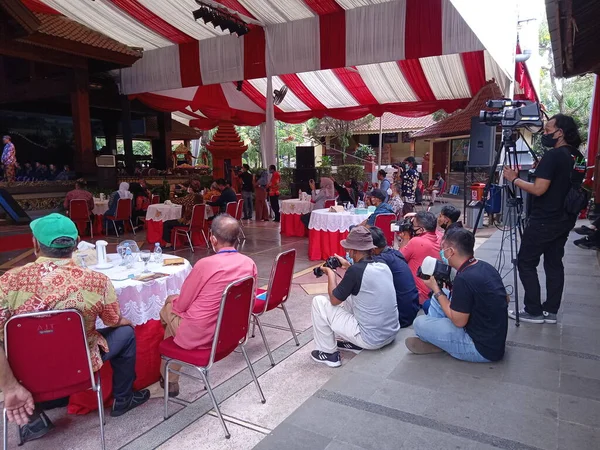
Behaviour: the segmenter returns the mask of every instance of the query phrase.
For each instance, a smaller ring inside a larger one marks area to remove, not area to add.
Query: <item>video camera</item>
[[[452,286],[453,277],[452,268],[448,265],[430,256],[425,257],[421,266],[417,270],[417,277],[427,280],[431,277],[434,277],[440,287],[444,286]]]
[[[405,232],[409,232],[411,238],[415,236],[415,231],[413,225],[412,218],[404,218],[403,220],[391,222],[390,229],[393,232],[400,233]]]
[[[322,267],[326,267],[331,269],[334,270],[341,267],[342,266],[340,261],[334,256],[330,256],[323,265]],[[323,276],[324,273],[321,267],[317,267],[313,269],[314,276],[318,278],[322,276]]]
[[[506,99],[500,99],[498,100],[490,100],[486,102],[488,108],[498,109],[500,111],[480,111],[479,119],[481,123],[491,126],[496,126],[500,125],[506,128],[516,128],[530,126],[543,127],[543,118],[539,103],[528,101],[522,101]]]

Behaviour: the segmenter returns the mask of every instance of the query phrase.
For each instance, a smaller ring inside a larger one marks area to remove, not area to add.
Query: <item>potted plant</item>
[[[365,172],[373,172],[375,166],[374,162],[375,158],[375,152],[370,145],[363,144],[359,144],[354,153],[354,156],[361,159],[367,161],[363,161],[364,167]]]

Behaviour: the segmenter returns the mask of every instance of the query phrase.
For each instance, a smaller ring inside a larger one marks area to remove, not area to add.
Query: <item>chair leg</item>
[[[132,222],[131,217],[129,220],[134,236],[136,235],[135,231],[135,227],[133,225],[133,220]]]
[[[265,334],[262,327],[259,319],[258,316],[254,315],[254,317],[256,324],[257,324],[264,343],[272,366],[276,366],[270,350]]]
[[[255,384],[257,388],[261,402],[262,404],[266,403],[266,399],[265,398],[262,390],[259,383],[252,365],[246,352],[244,345],[241,345],[240,347],[245,359],[249,369],[250,373]]]
[[[190,233],[188,232],[186,232],[186,234],[191,251],[194,253],[194,247],[192,242]]]
[[[239,221],[240,225],[240,231],[243,238],[244,239],[246,239],[246,237],[243,229],[242,222],[241,220]]]
[[[176,247],[178,234],[177,229],[174,234],[173,241],[173,250],[176,250]]]
[[[170,361],[171,360],[167,361],[165,366],[164,381],[164,418],[166,421],[169,417],[168,410],[168,399],[169,373]]]
[[[102,394],[102,390],[99,382],[97,388],[96,394],[97,392],[98,407],[100,424],[101,446],[102,450],[105,450],[105,431],[104,427],[105,425],[104,412],[104,408]]]
[[[231,436],[229,432],[220,410],[218,404],[211,387],[209,383],[206,375],[203,369],[198,368],[199,371],[202,377],[206,387],[209,395],[213,403],[214,408],[216,412],[224,430],[226,439],[227,438],[228,440]]]
[[[286,307],[284,302],[283,304],[282,302],[281,306],[286,318],[296,344],[296,346],[299,346],[299,342],[294,328],[293,326]]]
[[[119,237],[118,230],[116,226],[116,222],[114,220],[112,221],[113,225],[114,229],[115,229],[116,237]]]
[[[209,243],[206,235],[204,231],[205,230],[202,230],[203,240],[204,238],[207,248],[209,248]]]
[[[8,432],[7,427],[8,429],[8,423],[7,412],[6,408],[3,408],[3,450],[7,450],[8,448]]]
[[[252,328],[251,337],[254,338],[255,336],[256,320],[254,315],[251,316],[253,317],[252,324]]]
[[[90,221],[90,236],[92,240],[93,238],[93,223],[94,222]]]

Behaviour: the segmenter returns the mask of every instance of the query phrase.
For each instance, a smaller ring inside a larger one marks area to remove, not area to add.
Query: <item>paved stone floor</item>
[[[500,363],[474,364],[457,361],[445,354],[420,356],[409,354],[403,343],[404,338],[413,335],[412,329],[402,330],[394,344],[379,351],[364,351],[335,372],[330,380],[256,446],[257,450],[284,449],[339,450],[362,449],[540,449],[591,450],[600,448],[600,304],[597,293],[600,286],[597,253],[579,249],[571,243],[576,238],[573,233],[567,244],[565,259],[566,287],[558,325],[538,325],[522,323],[518,328],[510,320],[506,357]],[[498,232],[477,249],[477,256],[493,264],[501,252],[502,234]],[[507,262],[503,272],[506,284],[512,284]],[[502,256],[509,257],[506,242]]]

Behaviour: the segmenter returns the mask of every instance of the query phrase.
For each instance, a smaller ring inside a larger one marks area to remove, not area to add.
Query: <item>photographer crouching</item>
[[[507,309],[507,294],[500,275],[492,265],[474,258],[475,236],[465,228],[453,227],[448,229],[442,241],[440,255],[444,263],[457,270],[449,297],[443,292],[434,275],[424,282],[434,293],[427,315],[418,316],[413,324],[417,337],[410,337],[405,340],[406,347],[414,354],[427,354],[445,351],[457,359],[473,362],[487,362],[501,360],[504,355],[508,324]]]
[[[346,239],[341,241],[341,245],[346,249],[354,262],[351,266],[348,261],[339,256],[329,258],[323,267],[315,269],[315,276],[327,275],[329,297],[320,295],[313,298],[312,307],[312,318],[314,338],[316,349],[311,352],[312,359],[332,367],[342,366],[339,350],[348,350],[356,353],[363,349],[371,350],[378,349],[392,342],[400,329],[395,289],[391,271],[385,263],[374,261],[371,256],[374,245],[370,231],[362,226],[357,226],[351,231]],[[346,272],[338,285],[335,270],[339,267],[345,268]],[[336,335],[343,339],[336,342]]]

